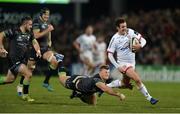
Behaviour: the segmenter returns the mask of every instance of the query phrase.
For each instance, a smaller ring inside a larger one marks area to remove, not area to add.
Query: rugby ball
[[[131,39],[130,37],[129,46],[130,50],[133,52],[135,52],[135,50],[133,50],[133,45],[139,44],[140,43],[138,39],[136,37],[132,37]]]

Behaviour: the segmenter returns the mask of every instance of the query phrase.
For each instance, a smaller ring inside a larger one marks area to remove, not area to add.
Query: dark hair
[[[115,26],[118,27],[120,26],[118,25],[127,21],[123,18],[119,17],[120,18],[116,18],[115,21]]]
[[[27,21],[31,20],[33,19],[29,16],[26,16],[22,18],[21,21],[21,25],[22,25]]]
[[[40,11],[40,16],[41,16],[47,12],[47,11],[51,12],[50,11],[49,9],[45,7],[46,8],[42,8]]]
[[[109,65],[102,65],[99,67],[99,71],[100,70],[104,69],[109,70]]]

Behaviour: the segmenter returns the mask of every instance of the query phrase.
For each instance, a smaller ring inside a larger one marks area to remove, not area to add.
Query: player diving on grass
[[[45,79],[43,83],[43,87],[47,88],[48,91],[53,91],[54,89],[50,86],[49,82],[50,78],[54,72],[57,72],[57,68],[60,61],[61,63],[62,59],[63,61],[64,55],[56,53],[54,53],[51,49],[52,44],[51,37],[51,33],[54,29],[54,28],[49,22],[50,10],[47,8],[43,8],[42,10],[41,8],[40,14],[38,18],[34,19],[33,24],[33,31],[34,35],[38,42],[40,46],[40,49],[42,54],[42,58],[38,58],[36,57],[34,48],[30,49],[30,53],[28,59],[28,67],[31,71],[32,73],[35,68],[36,64],[36,62],[40,60],[40,59],[43,60],[47,61],[49,64],[48,71],[45,72]],[[20,81],[20,83],[17,87],[17,91],[19,96],[23,95],[22,94],[22,83],[24,79],[23,76]]]
[[[103,91],[110,95],[118,97],[119,100],[124,100],[125,98],[126,97],[122,94],[118,92],[116,92],[111,88],[107,86],[106,87],[106,82],[109,78],[110,73],[109,66],[107,65],[101,65],[99,69],[99,73],[92,77],[93,76],[76,75],[68,76],[67,77],[65,68],[61,67],[59,70],[59,80],[60,82],[65,88],[73,90],[72,95],[69,97],[73,98],[76,97],[81,99],[84,102],[88,104],[95,105],[97,104],[96,93],[102,91]]]

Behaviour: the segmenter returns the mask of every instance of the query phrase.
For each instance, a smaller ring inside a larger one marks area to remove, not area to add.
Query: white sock
[[[23,86],[22,85],[18,85],[17,88],[17,92],[23,92]]]
[[[114,87],[118,87],[122,86],[121,81],[119,80],[115,80],[111,82],[112,83],[107,84],[107,86],[113,88]]]
[[[146,99],[150,101],[150,100],[152,97],[148,92],[144,84],[141,84],[141,88],[140,86],[139,90],[146,98]]]

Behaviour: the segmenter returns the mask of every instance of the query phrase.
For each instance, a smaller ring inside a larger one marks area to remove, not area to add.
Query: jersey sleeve
[[[93,78],[95,84],[99,82],[103,82],[104,83],[101,79],[97,78]]]
[[[141,34],[134,30],[131,29],[129,30],[131,35],[133,36],[131,37],[135,37],[140,41],[142,37],[142,35]]]
[[[116,48],[115,38],[113,37],[111,40],[107,49],[107,52],[114,53]]]
[[[14,35],[13,29],[8,29],[4,31],[3,30],[5,37],[12,38],[10,37]]]
[[[77,36],[76,42],[80,44],[82,41],[82,35],[81,34],[78,38]]]
[[[130,28],[130,33],[132,37],[136,37],[140,43],[142,48],[143,47],[146,45],[146,41],[142,36],[141,34],[136,31],[135,31],[131,29]]]
[[[33,32],[30,33],[31,37],[30,35],[30,41],[32,42],[35,38]]]
[[[40,27],[40,25],[38,21],[38,19],[35,19],[33,22],[33,30],[38,29],[40,29],[39,25]]]

